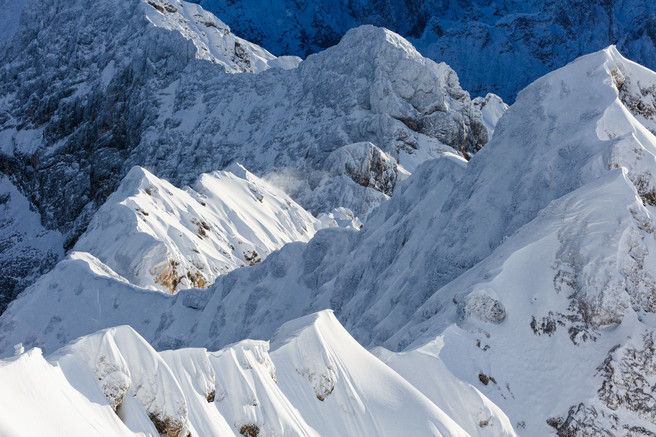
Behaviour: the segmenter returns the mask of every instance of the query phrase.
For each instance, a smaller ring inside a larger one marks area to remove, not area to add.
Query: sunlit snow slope
[[[216,277],[237,268],[259,263],[272,251],[292,241],[308,241],[322,225],[283,192],[255,176],[236,163],[227,170],[202,175],[192,188],[179,189],[139,167],[133,168],[123,180],[119,188],[96,213],[87,230],[72,250],[90,253],[132,284],[172,293],[184,288],[205,288],[212,284]]]
[[[0,428],[6,436],[28,436],[41,433],[78,435],[102,433],[114,435],[215,436],[219,435],[238,436],[334,436],[357,435],[396,436],[406,433],[425,436],[515,436],[505,415],[496,408],[487,425],[465,430],[407,381],[360,346],[344,329],[328,310],[286,323],[277,333],[270,347],[268,342],[245,340],[213,353],[203,349],[178,349],[158,353],[130,327],[122,326],[105,330],[80,338],[45,358],[38,348],[0,362],[0,380],[3,384],[0,403],[6,413],[0,416]],[[478,405],[456,392],[444,391],[440,403],[462,418],[476,414]],[[454,378],[445,372],[434,376],[449,382]],[[462,384],[465,393],[475,389]],[[482,401],[494,406],[481,395]]]

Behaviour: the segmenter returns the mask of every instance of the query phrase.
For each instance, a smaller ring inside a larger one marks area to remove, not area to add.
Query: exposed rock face
[[[21,192],[11,183],[7,177],[0,176],[0,264],[2,272],[0,276],[0,314],[4,311],[6,307],[23,289],[31,284],[40,276],[50,270],[63,255],[63,236],[59,232],[47,230],[43,228],[39,214],[32,210],[29,202]]]
[[[505,319],[506,313],[504,306],[499,300],[482,291],[478,291],[467,294],[459,306],[463,319],[474,318],[484,322],[499,323]]]
[[[379,1],[335,1],[327,9],[321,1],[299,3],[292,0],[274,2],[265,6],[256,0],[199,0],[202,5],[224,19],[241,34],[278,54],[293,54],[304,56],[335,44],[349,28],[363,24],[372,24],[389,28],[409,38],[425,56],[450,64],[459,75],[464,86],[476,95],[495,92],[508,101],[513,101],[517,92],[542,75],[571,61],[580,55],[601,49],[610,44],[616,44],[625,55],[652,69],[656,68],[656,10],[652,3],[638,0],[581,1],[573,2],[568,0],[491,2],[482,0],[452,1],[431,0]],[[267,13],[258,13],[263,6]]]
[[[344,146],[331,153],[327,160],[328,167],[337,175],[345,174],[360,186],[367,187],[371,187],[387,195],[391,195],[396,184],[398,174],[397,161],[371,143],[356,143],[350,145]]]

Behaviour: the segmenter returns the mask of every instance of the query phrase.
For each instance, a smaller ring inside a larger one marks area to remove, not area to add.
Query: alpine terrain
[[[614,45],[589,53],[552,72],[545,71],[576,52],[563,45],[563,57],[548,55],[544,75],[521,90],[510,108],[494,93],[472,99],[450,66],[423,57],[408,40],[388,29],[366,25],[348,30],[334,46],[307,57],[279,56],[234,35],[228,25],[198,5],[178,0],[28,0],[5,6],[8,14],[0,22],[0,310],[0,435],[262,436],[656,436],[656,73],[624,57]],[[272,5],[250,6],[215,2],[249,27],[257,22],[245,18],[277,19]],[[350,16],[382,20],[391,4],[349,3]],[[289,8],[290,18],[279,31],[309,18]],[[427,7],[404,2],[398,11],[415,14]],[[277,35],[263,24],[258,42]],[[524,84],[512,73],[503,76],[519,89]],[[480,10],[482,18],[501,8],[497,4]],[[469,52],[487,57],[487,49],[473,45]],[[517,15],[500,14],[510,23]]]
[[[518,92],[535,79],[583,55],[615,43],[627,57],[656,70],[656,5],[653,1],[633,0],[580,1],[562,0],[510,0],[496,1],[474,0],[405,0],[401,1],[385,0],[369,1],[365,0],[311,1],[280,0],[266,2],[259,0],[195,0],[204,7],[219,16],[242,36],[263,46],[277,54],[294,54],[303,57],[336,44],[348,29],[365,24],[372,24],[388,28],[408,38],[424,56],[447,63],[457,72],[464,87],[477,95],[493,92],[512,102]]]

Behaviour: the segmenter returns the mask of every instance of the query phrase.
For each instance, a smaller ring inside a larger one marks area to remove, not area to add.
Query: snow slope
[[[268,338],[281,322],[330,306],[355,339],[366,345],[380,344],[418,356],[428,347],[452,375],[475,387],[506,412],[519,433],[533,435],[581,433],[614,435],[656,430],[650,406],[653,351],[654,228],[653,212],[656,187],[656,139],[651,132],[656,74],[623,58],[614,47],[584,57],[528,86],[497,124],[492,141],[468,162],[449,155],[424,163],[395,189],[392,199],[373,212],[362,231],[323,229],[307,244],[294,243],[273,254],[263,263],[222,276],[208,291],[188,291],[169,297],[141,292],[101,271],[91,258],[72,257],[62,262],[9,307],[0,320],[0,347],[6,355],[18,341],[54,350],[68,340],[107,326],[129,323],[158,349],[191,345],[217,348],[243,337]],[[128,309],[145,305],[151,310],[147,315]],[[486,414],[485,403],[475,402]],[[472,400],[477,392],[466,391]]]
[[[279,384],[309,423],[325,436],[362,435],[398,436],[407,433],[411,435],[468,435],[451,418],[433,404],[414,387],[368,352],[353,339],[330,312],[326,311],[288,322],[277,331],[272,343],[272,357],[277,369],[276,373]]]
[[[513,430],[482,426],[469,434],[408,382],[356,343],[328,310],[287,323],[278,331],[270,354],[268,342],[244,340],[216,352],[189,348],[157,352],[129,326],[119,326],[82,337],[45,358],[37,348],[0,362],[0,378],[3,382],[0,403],[12,415],[3,415],[0,424],[3,435],[22,436],[44,433],[58,435],[65,432],[75,435],[110,433],[114,435],[185,436],[246,435],[271,436],[366,435],[395,436],[407,432],[428,436],[515,435]],[[455,392],[442,402],[464,418],[475,408]],[[495,420],[503,422],[508,420],[497,408]]]
[[[0,381],[3,387],[0,402],[3,412],[0,418],[0,427],[2,434],[11,437],[38,435],[94,435],[109,434],[118,436],[125,435],[133,435],[113,411],[105,399],[90,370],[86,368],[79,368],[76,379],[77,385],[83,384],[86,390],[80,391],[73,382],[69,381],[61,367],[50,363],[44,358],[39,349],[33,349],[18,356],[0,362]]]
[[[211,285],[216,277],[237,268],[261,262],[271,252],[292,241],[308,241],[322,225],[284,193],[236,164],[225,171],[202,175],[192,188],[179,189],[142,168],[134,167],[123,180],[117,191],[113,193],[95,215],[86,231],[72,250],[89,253],[136,286],[172,293],[184,288],[205,288]]]

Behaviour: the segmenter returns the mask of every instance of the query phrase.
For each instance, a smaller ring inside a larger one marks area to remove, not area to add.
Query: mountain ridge
[[[94,272],[94,261],[79,254],[62,261],[0,316],[0,350],[6,355],[17,342],[53,350],[72,338],[109,326],[129,323],[157,349],[197,346],[217,348],[244,337],[267,338],[282,322],[324,308],[333,308],[344,327],[362,344],[411,353],[436,340],[445,345],[434,352],[457,378],[475,386],[505,412],[519,432],[535,435],[578,432],[609,433],[644,420],[646,407],[639,394],[637,374],[618,370],[630,366],[632,349],[640,356],[649,356],[654,307],[650,295],[656,276],[650,254],[655,252],[652,194],[656,186],[656,138],[642,123],[650,122],[642,109],[635,118],[626,102],[641,99],[643,109],[652,104],[653,95],[641,93],[656,79],[656,74],[628,61],[612,47],[582,58],[538,80],[523,91],[497,124],[492,141],[468,161],[452,153],[423,163],[397,187],[391,199],[373,211],[363,230],[323,229],[308,242],[287,245],[256,266],[221,276],[209,290],[185,290],[172,297],[139,292],[131,285]],[[128,309],[142,306],[145,301],[158,320]],[[74,320],[65,315],[73,305],[85,308]],[[649,373],[649,363],[631,367]],[[45,305],[54,313],[40,314],[40,306]],[[623,399],[621,414],[617,412],[617,398]],[[102,283],[106,293],[98,294],[97,284]],[[615,380],[625,385],[607,388]],[[576,384],[568,375],[580,375]]]

